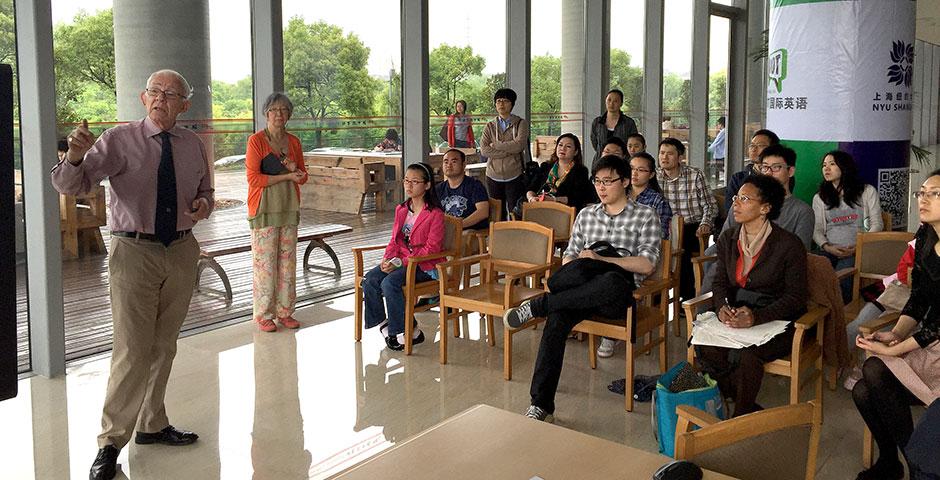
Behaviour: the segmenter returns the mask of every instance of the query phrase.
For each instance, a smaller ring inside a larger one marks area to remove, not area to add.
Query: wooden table
[[[553,425],[529,419],[518,413],[512,413],[485,405],[477,405],[401,443],[341,472],[332,478],[373,480],[474,479],[513,479],[526,480],[541,478],[545,480],[586,478],[635,479],[649,479],[658,468],[672,459]],[[706,470],[704,480],[718,480],[733,478]]]

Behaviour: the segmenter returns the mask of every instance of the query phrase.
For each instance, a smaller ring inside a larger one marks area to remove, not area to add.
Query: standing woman
[[[286,131],[286,125],[292,114],[293,104],[284,93],[274,92],[265,100],[266,128],[249,137],[246,154],[246,169],[248,184],[248,218],[251,229],[253,265],[253,318],[263,332],[277,331],[274,318],[286,328],[295,329],[300,325],[292,316],[295,309],[297,228],[299,221],[300,185],[306,183],[307,177],[300,140]]]
[[[837,271],[854,266],[856,235],[860,232],[878,232],[884,229],[881,206],[877,189],[861,182],[855,160],[846,152],[835,150],[826,154],[822,163],[822,171],[824,179],[812,201],[815,218],[813,239]],[[847,303],[851,298],[852,278],[846,278],[841,283],[843,301]]]
[[[591,134],[591,142],[595,151],[595,155],[591,165],[599,159],[601,150],[606,143],[608,138],[615,136],[625,141],[629,135],[638,132],[635,121],[630,117],[623,114],[620,110],[624,99],[622,90],[616,89],[611,89],[606,96],[606,111],[593,120]]]
[[[628,189],[628,194],[631,200],[654,209],[660,217],[663,239],[669,239],[670,225],[673,214],[671,207],[663,195],[663,191],[656,178],[655,161],[651,155],[645,152],[640,152],[633,155],[629,160],[631,175],[631,180]]]
[[[459,148],[475,148],[474,136],[472,126],[472,119],[470,115],[466,113],[467,105],[464,100],[458,100],[455,105],[455,113],[448,117],[447,128],[447,140],[450,147]]]
[[[877,355],[867,359],[862,368],[862,378],[852,390],[853,398],[858,409],[878,445],[879,458],[871,468],[858,474],[857,479],[899,480],[904,477],[904,468],[897,455],[898,448],[910,451],[912,446],[908,445],[913,429],[910,404],[930,405],[940,398],[940,301],[940,187],[940,169],[932,173],[915,194],[922,224],[915,237],[915,253],[910,297],[898,321],[891,331],[856,337],[856,346]]]
[[[399,351],[404,349],[405,313],[405,299],[403,290],[409,257],[430,255],[442,251],[445,231],[444,212],[436,193],[431,166],[425,163],[418,163],[407,166],[403,181],[407,200],[396,207],[394,224],[390,240],[385,250],[382,261],[365,275],[362,285],[365,308],[364,318],[365,328],[371,328],[379,325],[389,349]],[[423,282],[438,278],[435,265],[445,260],[440,258],[420,263],[415,276],[416,282]],[[413,332],[412,344],[417,345],[425,340],[423,332],[416,327]]]
[[[589,177],[589,172],[583,162],[580,142],[575,134],[567,133],[557,137],[555,150],[550,161],[544,162],[539,166],[539,170],[528,186],[525,197],[520,200],[514,213],[517,217],[521,219],[522,203],[526,202],[552,201],[575,207],[576,212],[580,211],[586,204],[597,202],[596,192]]]

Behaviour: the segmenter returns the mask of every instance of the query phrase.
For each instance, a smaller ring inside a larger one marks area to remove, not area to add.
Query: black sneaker
[[[388,348],[392,350],[400,351],[404,350],[404,334],[397,334],[399,335],[386,337],[386,343]],[[412,339],[412,346],[423,343],[425,341],[425,337],[422,331],[418,329]]]
[[[534,405],[530,405],[524,415],[529,418],[549,423],[553,423],[554,419],[553,415],[540,407]]]
[[[512,328],[519,328],[533,318],[531,306],[531,301],[525,301],[520,306],[507,309],[504,315],[505,322]]]

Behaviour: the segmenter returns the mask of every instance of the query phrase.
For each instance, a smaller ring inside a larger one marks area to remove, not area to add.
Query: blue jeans
[[[381,270],[380,266],[376,266],[366,274],[362,282],[365,311],[364,321],[366,329],[377,326],[387,319],[389,323],[388,332],[390,336],[404,332],[404,319],[405,301],[403,287],[406,276],[406,267],[398,268],[387,274]],[[431,276],[417,268],[415,278],[417,282],[422,282],[432,280]],[[386,304],[383,307],[383,296]]]

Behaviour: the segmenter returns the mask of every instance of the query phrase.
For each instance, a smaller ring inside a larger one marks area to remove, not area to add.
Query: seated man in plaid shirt
[[[550,293],[508,310],[504,320],[515,329],[534,317],[547,317],[536,362],[530,391],[531,405],[526,413],[528,417],[551,422],[555,406],[554,399],[561,372],[567,338],[576,323],[596,315],[611,318],[625,318],[627,310],[633,303],[632,289],[656,268],[660,256],[661,228],[659,218],[654,209],[630,200],[625,190],[630,178],[630,165],[618,157],[609,155],[601,158],[594,164],[593,183],[601,203],[585,207],[577,216],[568,246],[564,253],[563,267],[549,279]]]

